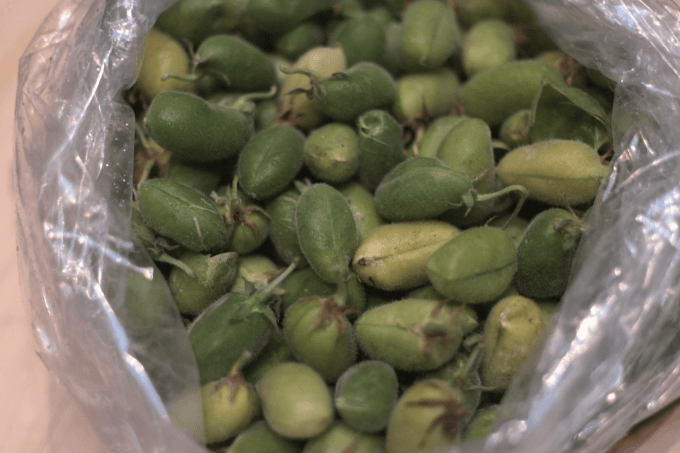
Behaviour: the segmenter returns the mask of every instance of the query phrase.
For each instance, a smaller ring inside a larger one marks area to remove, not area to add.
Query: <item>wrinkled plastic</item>
[[[45,20],[20,60],[16,113],[16,181],[19,256],[22,287],[32,314],[37,353],[74,399],[111,452],[204,452],[197,369],[178,314],[168,293],[148,323],[137,323],[125,301],[128,272],[152,273],[152,261],[132,239],[129,228],[134,116],[119,94],[134,83],[144,35],[171,0],[63,0]],[[613,121],[615,153],[610,177],[600,189],[578,251],[572,277],[551,333],[507,391],[494,434],[481,441],[450,448],[448,452],[603,452],[638,421],[668,404],[680,394],[679,216],[680,204],[680,102],[680,8],[669,0],[528,0],[540,20],[563,50],[617,82]]]

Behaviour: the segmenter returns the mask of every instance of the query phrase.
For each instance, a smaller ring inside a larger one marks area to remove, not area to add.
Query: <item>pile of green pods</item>
[[[586,225],[589,208],[608,173],[613,83],[561,52],[539,26],[531,10],[519,0],[295,0],[181,0],[161,15],[149,36],[137,83],[123,95],[137,114],[131,230],[158,267],[151,281],[131,271],[126,304],[141,326],[153,325],[160,302],[169,289],[184,323],[200,372],[207,445],[213,451],[299,453],[361,452],[422,453],[490,434],[504,392],[539,340],[550,332],[554,312],[569,283],[572,259]]]

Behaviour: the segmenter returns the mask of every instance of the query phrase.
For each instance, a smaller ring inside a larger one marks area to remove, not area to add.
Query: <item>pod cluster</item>
[[[569,282],[572,259],[587,220],[588,210],[608,172],[613,84],[560,51],[540,29],[532,12],[519,0],[457,1],[341,0],[181,0],[161,15],[150,34],[137,82],[124,95],[137,114],[132,231],[157,265],[152,281],[131,273],[126,305],[140,325],[153,325],[168,289],[186,326],[201,378],[206,441],[215,452],[351,452],[422,453],[489,434],[501,396],[540,338],[549,332],[556,307]]]

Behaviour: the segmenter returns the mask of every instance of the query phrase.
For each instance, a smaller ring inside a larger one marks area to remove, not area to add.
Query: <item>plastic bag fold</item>
[[[134,84],[145,35],[158,16],[173,0],[63,0],[44,21],[20,60],[15,122],[18,253],[22,289],[31,312],[37,353],[71,395],[111,452],[204,452],[197,368],[180,319],[169,293],[156,295],[156,310],[144,323],[135,322],[130,310],[127,283],[130,272],[151,277],[154,265],[132,238],[129,223],[132,195],[132,166],[134,115],[119,93]],[[527,0],[557,44],[580,62],[617,82],[612,122],[615,152],[609,179],[601,187],[578,250],[571,281],[553,329],[505,395],[495,433],[483,441],[450,448],[449,452],[603,452],[640,420],[671,402],[680,393],[680,304],[680,228],[680,114],[680,7],[671,1],[629,0]]]

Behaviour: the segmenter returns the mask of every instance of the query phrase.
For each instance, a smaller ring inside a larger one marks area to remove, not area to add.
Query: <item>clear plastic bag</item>
[[[204,452],[197,368],[179,316],[169,295],[161,300],[146,324],[132,323],[125,301],[128,272],[152,275],[152,261],[133,241],[129,225],[132,191],[133,113],[119,94],[134,82],[145,33],[172,0],[63,0],[42,24],[20,60],[16,113],[16,181],[19,256],[22,287],[32,315],[38,355],[71,395],[111,452]],[[451,452],[603,452],[636,423],[672,401],[680,392],[680,305],[679,219],[680,203],[680,101],[680,8],[669,0],[527,0],[560,48],[618,83],[613,114],[615,153],[611,175],[601,188],[579,248],[571,281],[552,331],[505,395],[496,429],[486,440],[447,449]]]

